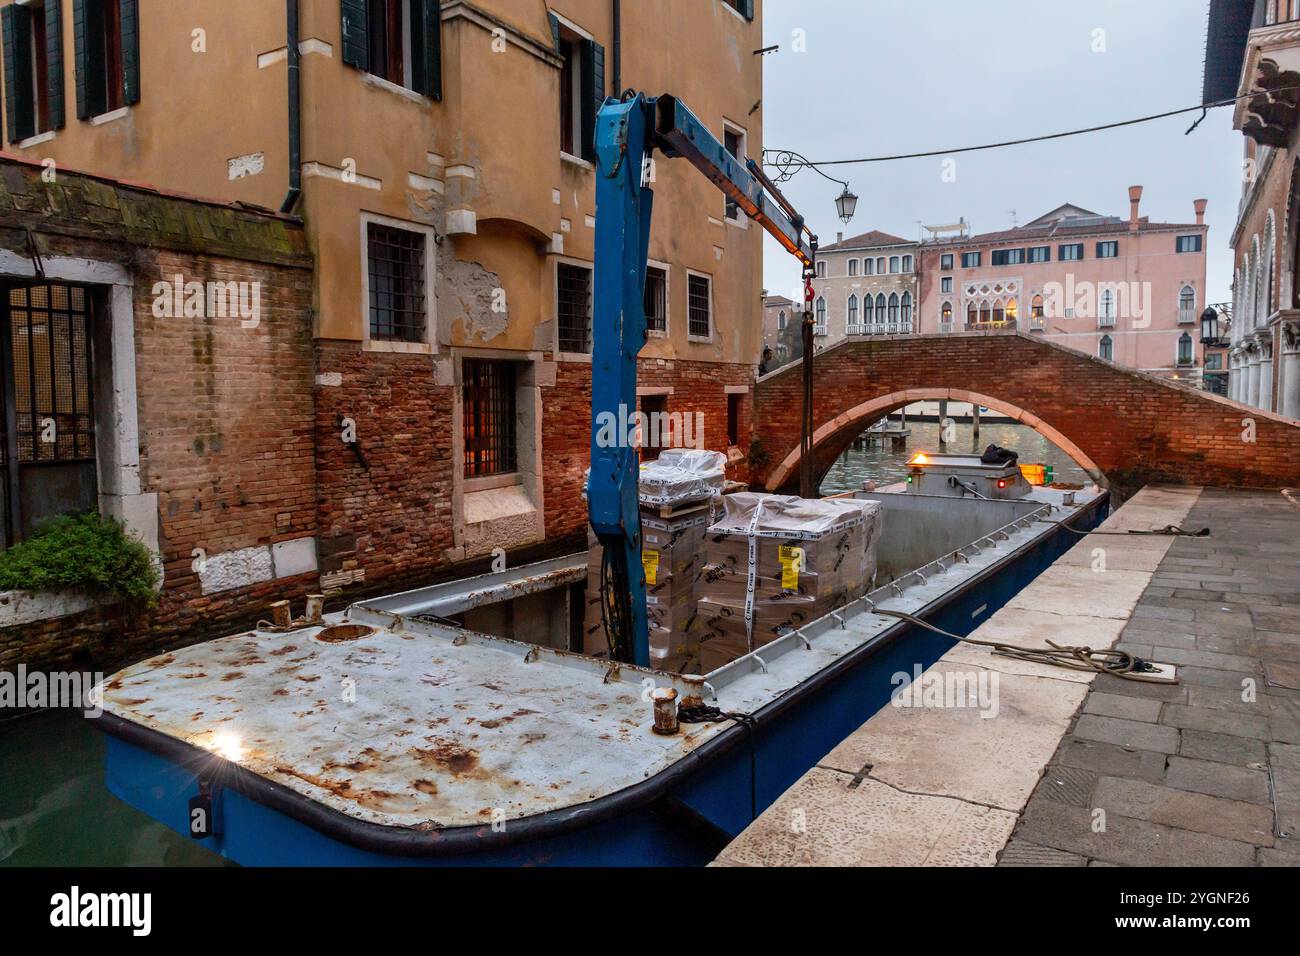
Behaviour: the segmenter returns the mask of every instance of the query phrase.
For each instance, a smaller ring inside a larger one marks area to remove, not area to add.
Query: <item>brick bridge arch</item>
[[[815,356],[814,431],[815,472],[819,481],[858,434],[889,412],[915,401],[942,399],[982,404],[1038,430],[1099,480],[1125,495],[1151,481],[1256,487],[1279,487],[1300,484],[1300,424],[1182,384],[1137,372],[1019,331],[844,340]],[[767,458],[751,477],[754,484],[772,491],[798,490],[801,370],[797,363],[760,378],[754,393],[754,431]],[[1254,442],[1243,440],[1253,428]]]

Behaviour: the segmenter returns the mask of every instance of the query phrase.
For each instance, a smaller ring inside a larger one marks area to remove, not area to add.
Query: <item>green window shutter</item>
[[[3,8],[3,20],[0,24],[3,34],[6,126],[9,143],[13,143],[34,135],[34,118],[32,80],[30,10],[12,5]]]
[[[342,36],[342,58],[344,63],[364,71],[369,71],[368,5],[366,0],[341,0]]]
[[[140,103],[141,91],[140,54],[138,0],[119,0],[121,32],[123,84],[123,102],[128,105]]]
[[[606,97],[605,88],[605,52],[603,46],[593,40],[583,40],[582,45],[583,55],[581,83],[582,133],[582,158],[594,162],[596,158],[594,139],[596,116]]]
[[[415,65],[415,90],[439,102],[442,98],[441,29],[440,0],[416,0],[413,20],[422,23],[423,29],[412,38],[412,54]]]
[[[88,36],[89,30],[87,5],[86,0],[73,0],[74,42],[74,61],[76,96],[76,114],[79,119],[85,120],[91,117],[90,90],[90,79],[92,51]]]
[[[47,91],[51,129],[61,129],[65,124],[65,105],[64,90],[61,0],[45,0],[45,19],[47,42],[48,86]]]
[[[754,4],[754,0],[740,0],[739,10],[746,19],[752,21],[755,15]]]

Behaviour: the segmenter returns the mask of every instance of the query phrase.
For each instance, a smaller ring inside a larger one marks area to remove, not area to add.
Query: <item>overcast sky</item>
[[[814,161],[954,148],[1107,123],[1200,103],[1208,0],[818,0],[765,0],[765,43],[782,47],[765,58],[765,147],[795,149]],[[824,242],[874,229],[916,239],[920,226],[967,220],[978,233],[1026,223],[1067,201],[1104,214],[1128,217],[1127,186],[1144,185],[1141,213],[1155,221],[1194,222],[1193,199],[1208,198],[1207,278],[1210,302],[1230,300],[1232,254],[1228,246],[1240,192],[1242,136],[1232,129],[1230,107],[1214,110],[1192,135],[1183,134],[1198,114],[1186,114],[1118,130],[956,156],[956,182],[943,182],[941,157],[831,168],[831,174],[848,181],[861,200],[852,223],[840,225],[832,203],[840,188],[807,169],[782,187]],[[790,296],[799,287],[797,264],[768,238],[764,279],[770,291]],[[794,52],[795,30],[805,31],[807,52]],[[1105,52],[1093,52],[1099,37]]]

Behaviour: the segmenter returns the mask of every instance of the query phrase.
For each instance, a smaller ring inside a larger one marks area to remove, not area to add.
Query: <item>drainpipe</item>
[[[286,0],[287,31],[288,97],[289,188],[281,208],[282,213],[291,213],[299,200],[301,193],[301,122],[300,81],[299,20],[299,0]]]
[[[613,94],[617,97],[622,95],[621,78],[621,0],[612,0],[613,44],[612,64]]]

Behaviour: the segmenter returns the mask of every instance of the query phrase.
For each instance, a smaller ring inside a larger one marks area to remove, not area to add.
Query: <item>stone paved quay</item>
[[[1083,706],[1035,790],[999,863],[1005,865],[1300,865],[1300,508],[1278,493],[1204,489],[1183,526],[1212,528],[1211,538],[1175,540],[1139,601],[1117,647],[1178,665],[1179,686],[1156,686],[1101,676],[1094,681]],[[1105,810],[1105,832],[1092,832],[1096,810]]]
[[[987,648],[958,644],[930,670],[998,675],[998,714],[991,720],[972,707],[885,707],[828,754],[728,846],[714,865],[1300,865],[1300,506],[1295,495],[1182,487],[1147,487],[1112,515],[1098,531],[1086,537],[971,635],[1026,646],[1045,646],[1046,639],[1100,648],[1116,646],[1178,666],[1179,685],[1138,683],[996,656]],[[1169,525],[1212,529],[1208,539],[1126,534]]]

